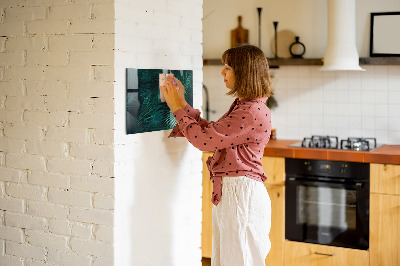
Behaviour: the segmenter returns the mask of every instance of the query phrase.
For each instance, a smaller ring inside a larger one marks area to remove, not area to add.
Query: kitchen
[[[272,124],[276,131],[277,140],[269,143],[265,151],[264,169],[269,176],[266,186],[275,199],[276,209],[272,212],[281,218],[274,222],[278,229],[271,232],[270,239],[278,239],[277,249],[272,249],[267,259],[267,265],[296,265],[296,252],[305,256],[312,252],[292,244],[297,242],[285,240],[284,212],[285,200],[285,158],[301,158],[314,161],[338,161],[371,163],[370,184],[370,212],[377,215],[383,194],[391,195],[387,202],[394,200],[398,203],[399,153],[400,133],[400,64],[387,61],[387,64],[360,64],[367,71],[320,71],[321,65],[286,65],[271,69],[276,100],[279,105],[272,110]],[[204,1],[203,38],[205,66],[203,83],[208,90],[209,99],[210,120],[217,120],[229,106],[231,99],[225,96],[225,89],[219,75],[221,65],[206,64],[220,57],[220,55],[230,44],[230,31],[237,26],[237,16],[242,16],[242,26],[249,30],[249,43],[258,44],[258,26],[257,7],[262,7],[261,18],[261,47],[268,58],[274,59],[274,32],[273,21],[278,21],[278,43],[280,38],[286,42],[286,48],[295,40],[287,41],[288,36],[300,36],[300,40],[307,48],[303,58],[323,58],[327,41],[328,7],[326,1],[282,1],[278,3],[269,1],[239,2],[225,2]],[[370,19],[370,12],[400,11],[399,1],[356,1],[356,42],[358,53],[361,59],[369,57]],[[328,261],[335,252],[331,250],[313,251],[322,254],[313,259],[320,259],[322,264],[315,264],[311,259],[302,265],[338,265],[339,257],[354,257],[355,262],[373,265],[398,265],[399,245],[391,243],[387,249],[398,252],[386,253],[388,260],[380,260],[375,249],[369,253],[361,252],[360,258],[355,252],[344,255],[349,249],[344,249],[343,253],[336,252],[336,261]],[[370,249],[378,244],[376,234],[370,231]],[[210,240],[208,234],[203,239],[203,256],[207,257],[211,254],[204,253]],[[393,180],[391,191],[382,190],[382,183]],[[306,146],[312,142],[315,147],[324,149],[293,147],[288,145],[300,146],[303,139]],[[281,48],[278,44],[278,57],[291,57]],[[345,150],[351,147],[359,151],[346,151],[340,150],[342,143]],[[209,225],[203,216],[203,237],[205,228]],[[369,139],[359,142],[355,141],[349,137]],[[359,150],[365,146],[371,147],[371,152]],[[372,230],[372,226],[380,223],[376,220],[370,220]],[[398,226],[394,225],[390,230],[398,231]],[[334,137],[327,140],[322,137],[330,135]],[[206,205],[203,198],[203,209],[207,210]],[[387,181],[377,181],[376,176]],[[329,246],[315,245],[319,247],[331,248]],[[400,219],[394,217],[393,224]],[[334,150],[334,146],[338,146],[339,150]],[[204,184],[205,191],[209,188]]]

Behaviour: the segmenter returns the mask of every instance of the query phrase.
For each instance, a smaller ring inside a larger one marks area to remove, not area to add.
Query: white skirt
[[[265,259],[271,247],[269,235],[271,224],[271,202],[267,191],[263,183],[244,176],[238,177],[222,177],[222,195],[221,200],[217,206],[213,205],[212,216],[213,229],[212,246],[212,266],[260,266],[265,265]]]

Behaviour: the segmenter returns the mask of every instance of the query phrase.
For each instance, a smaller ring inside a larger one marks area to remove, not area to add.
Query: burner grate
[[[315,148],[323,148],[338,149],[338,137],[334,136],[322,136],[314,135],[310,138],[304,138],[301,145],[302,147]]]
[[[349,150],[364,151],[368,151],[372,149],[375,149],[377,146],[376,138],[347,138],[349,139],[345,139],[341,140],[341,149]]]

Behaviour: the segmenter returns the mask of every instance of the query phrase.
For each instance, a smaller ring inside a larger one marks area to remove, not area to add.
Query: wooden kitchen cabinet
[[[371,182],[370,209],[370,266],[387,265],[400,265],[400,183],[400,165],[378,164],[370,164],[371,172],[370,176]]]
[[[298,242],[290,241],[286,240],[284,244],[285,248],[284,265],[287,266],[348,266],[364,266],[369,265],[369,255],[368,251],[353,249],[339,247],[320,245]]]
[[[378,164],[370,163],[370,189],[371,193],[378,193],[396,195],[400,195],[400,165],[382,164]]]
[[[283,265],[284,236],[285,234],[285,187],[284,188],[285,180],[285,158],[281,157],[274,157],[264,156],[262,159],[263,168],[268,178],[265,183],[271,202],[271,230],[269,235],[271,243],[271,249],[266,258],[266,266],[270,266]]]
[[[272,246],[270,251],[266,259],[266,265],[283,265],[284,221],[284,182],[285,178],[284,171],[284,165],[285,159],[282,157],[263,157],[262,161],[266,174],[268,178],[265,184],[266,187],[271,200],[272,210],[272,216],[270,238]],[[213,154],[210,152],[205,152],[203,155],[203,183],[202,206],[202,257],[210,258],[212,254],[212,205],[211,201],[212,189],[212,184],[210,181],[210,176],[206,164],[207,158]]]
[[[283,265],[284,238],[285,232],[285,224],[284,219],[285,215],[284,211],[284,207],[285,190],[284,186],[271,185],[265,184],[271,201],[271,228],[269,236],[271,243],[271,249],[268,254],[266,258],[266,266],[270,266]]]
[[[202,257],[211,258],[212,252],[212,207],[213,205],[211,201],[212,191],[212,183],[210,180],[210,175],[206,163],[208,157],[214,154],[210,152],[204,152],[202,156],[203,166],[203,179],[202,184],[203,188],[202,197],[202,230],[201,241]]]

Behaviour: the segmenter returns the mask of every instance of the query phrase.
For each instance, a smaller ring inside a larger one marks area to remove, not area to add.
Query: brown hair
[[[252,99],[262,97],[268,97],[273,95],[269,70],[268,62],[262,50],[255,46],[246,44],[247,45],[242,45],[226,50],[223,54],[221,59],[223,63],[228,65],[233,69],[235,76],[235,81],[234,88],[229,91],[226,95],[233,95],[240,98],[250,98]]]

